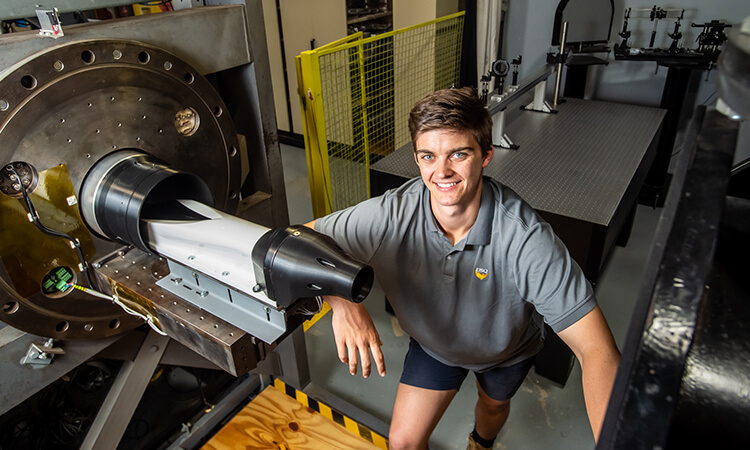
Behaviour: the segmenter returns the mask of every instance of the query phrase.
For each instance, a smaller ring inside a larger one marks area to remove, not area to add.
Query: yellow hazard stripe
[[[316,314],[310,319],[306,321],[303,325],[303,329],[305,332],[311,327],[327,313],[331,310],[330,306],[327,302],[323,302],[322,307],[320,312]]]
[[[363,438],[382,450],[388,450],[388,443],[387,439],[372,431],[348,417],[324,404],[312,399],[306,394],[288,385],[281,380],[277,378],[274,381],[274,387],[280,391],[295,399],[303,405],[316,411],[325,417],[340,425],[350,432]]]

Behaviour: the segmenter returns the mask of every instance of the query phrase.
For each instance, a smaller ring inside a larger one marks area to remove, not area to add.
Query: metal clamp
[[[52,360],[55,355],[65,355],[65,350],[59,347],[54,347],[55,340],[51,338],[41,345],[34,343],[31,344],[24,357],[20,360],[20,364],[25,364],[38,365],[38,366],[51,364]]]

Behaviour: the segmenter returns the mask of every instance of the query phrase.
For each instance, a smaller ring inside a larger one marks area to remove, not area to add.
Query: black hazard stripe
[[[309,397],[303,392],[297,390],[276,377],[274,380],[274,387],[278,390],[293,398],[305,406],[321,414],[325,417],[335,422],[349,431],[372,443],[377,447],[383,450],[388,450],[388,441],[383,437],[346,416],[322,403]]]

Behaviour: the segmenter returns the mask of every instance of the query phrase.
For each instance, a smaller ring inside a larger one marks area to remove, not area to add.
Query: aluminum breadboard
[[[506,132],[514,143],[521,147],[517,150],[496,149],[494,159],[485,170],[485,174],[511,187],[536,209],[597,224],[608,225],[658,129],[666,111],[656,108],[567,98],[558,108],[559,114],[548,114],[526,111],[519,114],[506,125]],[[411,145],[406,145],[383,160],[373,165],[372,169],[409,178],[420,175],[413,158]]]

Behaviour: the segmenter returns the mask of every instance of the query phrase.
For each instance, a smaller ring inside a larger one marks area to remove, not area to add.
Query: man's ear
[[[482,167],[485,168],[489,165],[494,156],[494,147],[490,146],[483,158]]]

